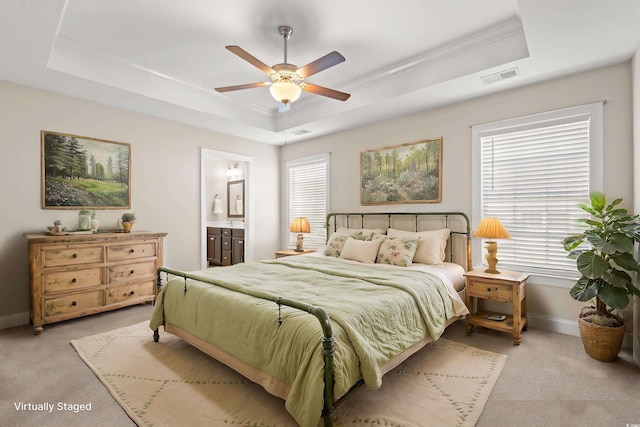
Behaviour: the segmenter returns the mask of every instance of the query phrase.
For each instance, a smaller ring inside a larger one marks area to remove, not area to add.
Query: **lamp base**
[[[304,252],[303,245],[303,234],[298,234],[297,238],[296,247],[294,250],[296,252]]]
[[[496,256],[497,252],[497,243],[493,241],[487,241],[486,244],[487,253],[486,258],[489,267],[485,271],[486,273],[495,274],[501,274],[496,268],[498,261]]]

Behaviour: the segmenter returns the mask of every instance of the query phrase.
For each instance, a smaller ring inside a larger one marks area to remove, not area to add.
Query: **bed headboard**
[[[459,264],[469,272],[471,268],[471,234],[470,221],[467,215],[461,212],[390,212],[380,213],[369,212],[365,213],[329,213],[326,218],[327,240],[339,227],[354,228],[394,228],[409,231],[423,231],[450,228],[450,234],[446,251],[450,262]]]

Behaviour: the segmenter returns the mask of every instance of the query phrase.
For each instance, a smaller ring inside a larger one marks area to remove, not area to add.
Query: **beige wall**
[[[139,218],[137,227],[170,232],[166,242],[165,264],[178,268],[196,269],[200,261],[200,147],[252,156],[254,160],[256,222],[255,258],[267,258],[279,245],[279,230],[272,225],[283,220],[275,200],[284,193],[284,160],[326,152],[331,152],[331,211],[390,211],[403,210],[430,211],[455,210],[471,214],[471,125],[604,100],[605,164],[604,190],[610,198],[622,197],[629,208],[633,206],[632,72],[630,62],[585,73],[513,90],[306,141],[289,145],[282,149],[93,103],[7,83],[0,82],[0,130],[2,194],[5,205],[0,213],[0,268],[3,273],[0,283],[0,327],[23,319],[28,307],[28,287],[26,245],[21,233],[41,230],[58,217],[67,225],[77,222],[77,212],[40,209],[40,130],[45,129],[132,143],[132,208]],[[361,150],[414,141],[433,136],[444,137],[443,168],[443,200],[442,204],[374,207],[361,207],[359,203],[359,155]],[[567,288],[532,283],[527,294],[531,323],[572,334],[580,304],[569,297]],[[102,223],[115,223],[121,211],[98,211]],[[480,264],[480,254],[474,254],[474,264]]]
[[[40,130],[49,130],[122,142],[131,144],[131,171],[132,209],[138,218],[135,228],[169,232],[165,245],[165,264],[180,269],[198,269],[201,263],[200,196],[200,147],[254,157],[254,205],[256,209],[255,228],[261,238],[253,244],[255,258],[269,258],[278,246],[278,230],[272,225],[278,223],[279,211],[277,202],[279,195],[278,148],[145,115],[0,81],[0,145],[2,152],[0,163],[1,200],[0,223],[0,328],[23,323],[29,306],[27,248],[23,233],[42,231],[58,217],[67,226],[77,226],[77,211],[43,210],[40,205],[41,178],[40,173]],[[122,210],[103,210],[96,213],[103,227],[115,226]]]
[[[611,199],[621,197],[629,209],[633,203],[632,166],[631,67],[629,62],[622,64],[488,96],[343,132],[338,133],[287,146],[283,153],[284,160],[325,152],[331,152],[331,211],[461,211],[471,214],[471,125],[478,124],[599,101],[607,100],[604,110],[605,172],[604,190]],[[359,156],[361,150],[381,147],[439,136],[443,136],[443,196],[441,204],[368,207],[361,207],[359,201]],[[571,299],[566,288],[531,283],[528,289],[528,306],[532,324],[576,334],[575,319],[582,304]],[[474,254],[474,265],[480,264],[481,254]]]

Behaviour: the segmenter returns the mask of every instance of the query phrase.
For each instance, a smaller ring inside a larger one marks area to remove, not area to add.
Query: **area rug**
[[[160,342],[154,343],[147,321],[135,325],[71,341],[78,354],[92,370],[134,422],[140,426],[297,426],[284,407],[284,401],[267,393],[262,388],[173,335],[161,333]],[[361,386],[336,409],[336,426],[370,426],[375,425],[405,427],[413,426],[464,427],[474,426],[479,418],[494,385],[505,363],[506,356],[482,350],[441,338],[419,351],[383,377],[383,386],[375,391]]]

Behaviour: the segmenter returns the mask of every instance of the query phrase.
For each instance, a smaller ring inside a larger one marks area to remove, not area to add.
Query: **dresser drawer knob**
[[[71,305],[74,306],[78,305],[77,304],[77,302],[76,301],[72,301]]]
[[[130,274],[134,274],[136,272],[133,270],[134,269],[130,270]]]
[[[136,292],[132,290],[130,293],[130,295],[134,295],[135,293]]]
[[[78,257],[77,253],[73,253],[72,256],[72,258],[77,258]]]
[[[130,254],[133,254],[135,251],[132,247],[129,251]]]
[[[491,288],[487,288],[487,292],[490,292],[491,290]]]
[[[78,282],[76,281],[78,280],[74,277],[75,278],[72,278],[71,282],[74,283]]]

